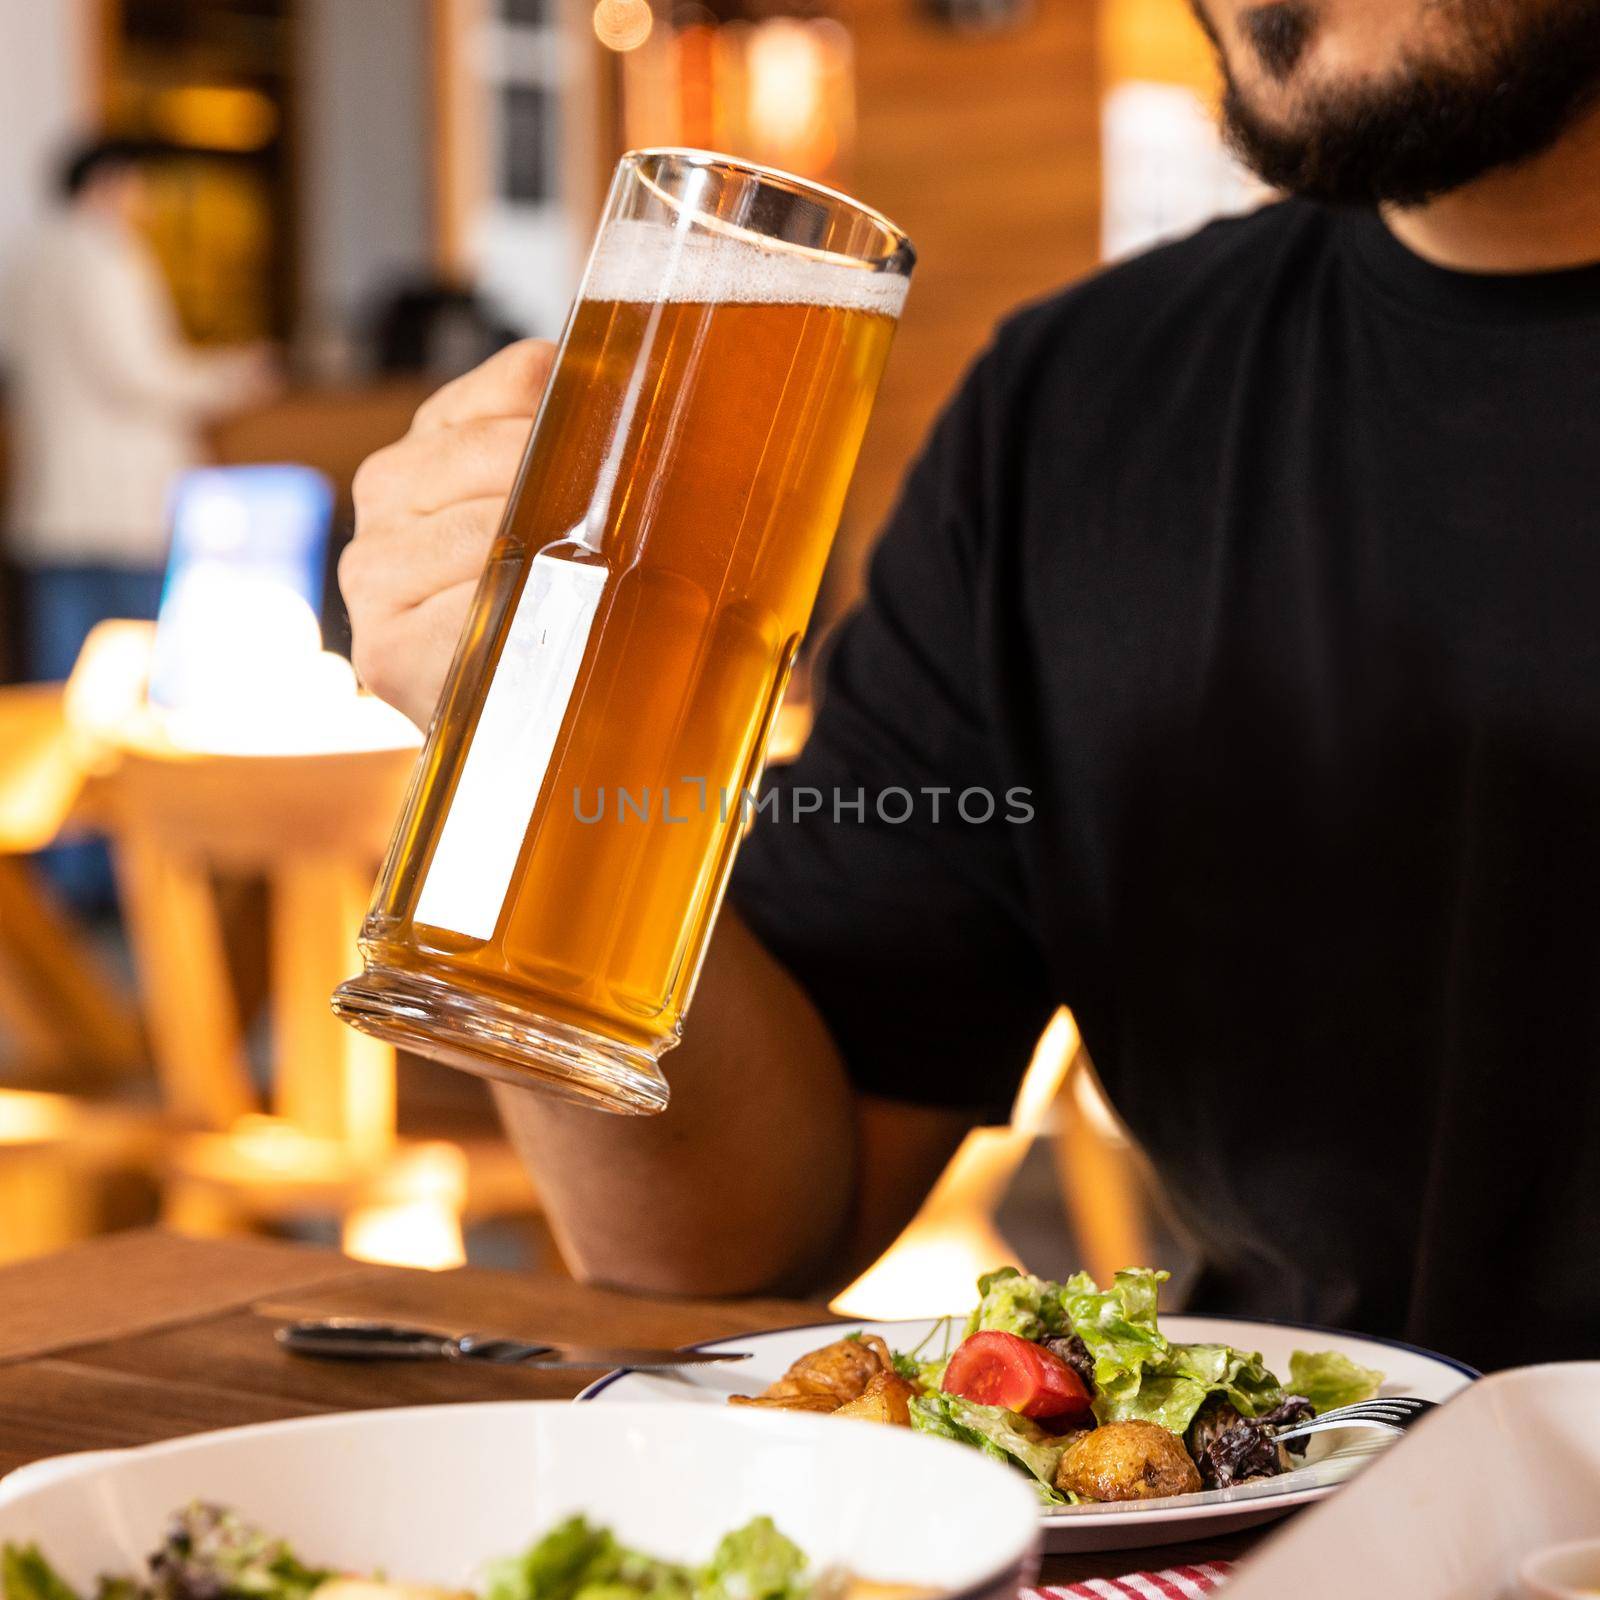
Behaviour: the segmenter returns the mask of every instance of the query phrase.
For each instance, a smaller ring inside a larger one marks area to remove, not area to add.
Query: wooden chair
[[[355,941],[415,757],[412,748],[288,756],[217,755],[127,749],[106,781],[105,815],[114,841],[125,914],[139,972],[155,1067],[167,1106],[191,1132],[175,1146],[167,1171],[165,1220],[185,1232],[216,1233],[298,1217],[330,1214],[345,1223],[347,1247],[379,1258],[407,1228],[420,1251],[413,1264],[452,1265],[459,1256],[461,1216],[535,1210],[533,1191],[504,1141],[456,1142],[397,1138],[394,1049],[339,1022],[330,1011],[330,992],[360,963]],[[270,1092],[263,1098],[249,1077],[224,946],[216,884],[219,874],[259,876],[270,897],[269,998],[273,1066]]]
[[[143,1070],[145,1057],[137,1011],[95,952],[86,930],[58,903],[29,857],[70,829],[84,812],[93,764],[66,726],[61,686],[0,687],[0,1026],[10,1038],[15,1075],[55,1086],[100,1085]]]
[[[271,896],[271,1015],[276,1066],[270,1108],[303,1131],[375,1157],[389,1149],[394,1137],[394,1056],[387,1046],[342,1026],[331,1014],[328,995],[357,965],[355,942],[375,873],[411,770],[415,751],[404,749],[296,756],[245,756],[125,751],[107,782],[103,812],[113,839],[126,918],[140,979],[156,1070],[169,1108],[187,1125],[221,1131],[262,1105],[247,1073],[214,888],[217,873],[260,875]]]
[[[129,1173],[152,1173],[159,1165],[165,1137],[158,1112],[150,1108],[89,1102],[77,1096],[0,1089],[0,1264],[57,1250],[104,1230],[115,1221],[108,1203],[118,1180]]]

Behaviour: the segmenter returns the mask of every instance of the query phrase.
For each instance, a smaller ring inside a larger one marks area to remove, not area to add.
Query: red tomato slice
[[[981,1404],[1000,1406],[1034,1419],[1055,1419],[1089,1412],[1091,1399],[1078,1375],[1065,1362],[1041,1346],[1005,1331],[987,1330],[970,1335],[951,1356],[942,1382],[944,1391]]]

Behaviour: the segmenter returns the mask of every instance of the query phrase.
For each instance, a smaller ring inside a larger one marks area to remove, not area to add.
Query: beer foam
[[[612,223],[602,236],[588,270],[583,292],[585,299],[640,303],[677,302],[810,305],[899,315],[909,282],[899,273],[877,272],[795,247],[766,248],[736,234],[677,230],[657,222],[632,219]]]

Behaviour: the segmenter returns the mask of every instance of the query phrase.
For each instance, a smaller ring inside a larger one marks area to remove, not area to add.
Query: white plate
[[[1386,1435],[1354,1431],[1314,1436],[1305,1464],[1276,1478],[1230,1489],[1118,1505],[1086,1505],[1047,1510],[1043,1515],[1046,1550],[1057,1552],[1130,1549],[1202,1537],[1263,1523],[1328,1494],[1386,1446]],[[881,1335],[893,1349],[913,1349],[940,1325],[925,1320],[888,1323],[827,1323],[712,1343],[706,1349],[749,1349],[753,1359],[727,1367],[700,1367],[669,1374],[622,1371],[601,1378],[578,1397],[580,1401],[617,1402],[654,1401],[724,1405],[730,1395],[756,1393],[775,1380],[800,1356],[855,1329]],[[1384,1393],[1444,1401],[1479,1375],[1464,1364],[1407,1345],[1319,1329],[1264,1322],[1174,1315],[1161,1317],[1161,1329],[1175,1342],[1221,1343],[1262,1353],[1269,1370],[1286,1375],[1293,1350],[1339,1350],[1361,1365],[1385,1372]]]
[[[199,1497],[234,1507],[316,1564],[453,1587],[470,1586],[490,1560],[517,1553],[561,1518],[581,1510],[631,1544],[676,1560],[704,1560],[724,1532],[767,1513],[820,1564],[839,1562],[865,1577],[954,1589],[968,1600],[1008,1600],[1034,1574],[1038,1537],[1034,1497],[1017,1475],[963,1447],[865,1423],[655,1406],[577,1409],[563,1402],[500,1402],[338,1414],[230,1430],[141,1448],[63,1459],[46,1474],[30,1468],[0,1484],[0,1540],[37,1541],[70,1584],[91,1593],[97,1574],[139,1572],[174,1510]],[[927,1508],[953,1503],[970,1511],[961,1519],[929,1517]]]

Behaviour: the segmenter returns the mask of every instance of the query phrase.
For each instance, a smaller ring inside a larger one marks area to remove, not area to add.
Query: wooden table
[[[0,1474],[34,1459],[69,1451],[135,1445],[219,1427],[354,1408],[497,1398],[570,1398],[585,1379],[518,1369],[396,1364],[376,1366],[324,1364],[288,1357],[271,1340],[273,1321],[292,1314],[377,1314],[459,1332],[480,1329],[560,1340],[660,1345],[684,1343],[793,1324],[824,1316],[815,1305],[777,1300],[710,1302],[652,1300],[589,1288],[558,1277],[465,1269],[439,1275],[358,1264],[333,1253],[254,1241],[191,1241],[153,1231],[118,1235],[0,1271]],[[1246,1534],[1143,1552],[1047,1558],[1044,1582],[1070,1582],[1144,1567],[1239,1558],[1261,1535]]]

